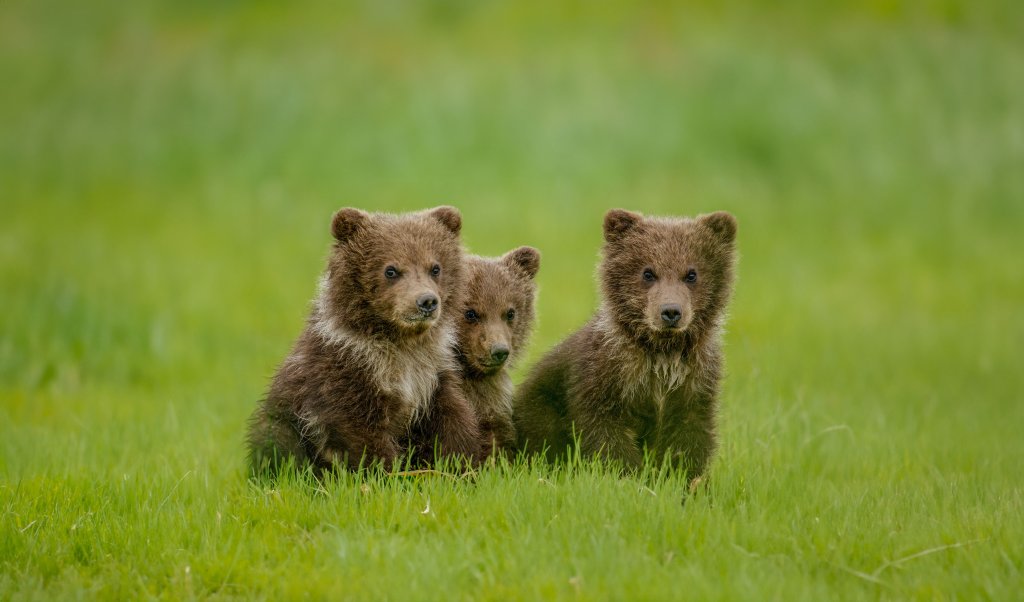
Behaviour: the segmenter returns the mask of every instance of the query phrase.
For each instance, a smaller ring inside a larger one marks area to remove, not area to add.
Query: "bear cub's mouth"
[[[405,316],[403,320],[413,331],[422,332],[429,330],[438,319],[439,315],[438,311],[424,312],[422,311],[415,314]]]
[[[667,339],[680,337],[685,335],[689,324],[684,325],[665,326],[661,325],[652,325],[650,329],[656,337]]]
[[[476,363],[477,363],[481,371],[486,374],[493,374],[499,372],[504,366],[506,362],[502,361],[501,362],[490,360],[484,360],[478,359]]]

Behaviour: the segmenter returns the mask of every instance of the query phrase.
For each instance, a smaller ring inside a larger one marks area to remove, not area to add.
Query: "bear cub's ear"
[[[357,231],[364,227],[370,218],[369,214],[361,210],[353,208],[343,208],[336,212],[332,219],[332,233],[335,239],[343,243],[350,239]]]
[[[614,242],[619,240],[630,230],[640,223],[643,219],[642,215],[621,209],[612,209],[606,213],[604,220],[604,237],[607,242]]]
[[[718,211],[712,213],[700,216],[698,220],[711,230],[721,241],[730,244],[735,240],[738,225],[734,216],[727,212],[723,211]]]
[[[531,279],[535,278],[540,266],[540,253],[537,249],[527,246],[523,246],[506,253],[502,258],[502,262]]]
[[[452,233],[457,236],[460,232],[462,223],[461,218],[461,214],[457,208],[450,206],[440,206],[429,211],[428,215],[439,221],[443,225]]]

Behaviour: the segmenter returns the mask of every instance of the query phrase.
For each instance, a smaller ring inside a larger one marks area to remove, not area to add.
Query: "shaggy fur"
[[[539,362],[515,396],[514,413],[519,445],[531,452],[546,450],[551,458],[560,457],[578,438],[583,454],[599,454],[632,470],[642,463],[645,448],[695,478],[703,474],[716,447],[715,416],[722,361],[720,333],[733,282],[736,220],[723,211],[689,219],[652,218],[622,210],[612,210],[605,216],[603,260],[599,271],[604,303],[590,322],[557,346]]]
[[[512,445],[515,439],[512,417],[512,382],[508,373],[526,344],[535,319],[534,306],[536,294],[535,277],[540,267],[540,253],[531,247],[520,247],[497,259],[468,256],[465,263],[467,271],[467,291],[457,336],[457,355],[461,363],[466,397],[472,404],[480,421],[484,448],[495,450]]]
[[[464,288],[460,239],[461,218],[456,208],[442,207],[425,212],[403,215],[371,214],[355,209],[341,209],[331,221],[335,242],[305,329],[275,375],[266,396],[252,416],[248,436],[251,469],[256,473],[275,473],[281,462],[293,457],[298,466],[311,465],[318,473],[335,465],[353,469],[376,462],[390,468],[403,458],[413,441],[436,440],[444,452],[473,458],[480,454],[478,422],[460,387],[461,375],[452,351]]]

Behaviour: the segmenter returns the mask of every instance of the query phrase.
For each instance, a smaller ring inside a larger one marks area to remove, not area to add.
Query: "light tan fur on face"
[[[468,330],[461,339],[461,349],[477,369],[486,374],[497,372],[504,368],[505,364],[494,365],[489,355],[494,347],[503,346],[512,351],[513,337],[512,327],[504,317],[509,308],[514,310],[513,301],[500,298],[506,296],[500,291],[491,291],[490,299],[474,299],[472,304],[480,314],[476,323],[462,326],[463,330]]]
[[[470,256],[466,258],[467,276],[467,291],[462,312],[473,311],[477,318],[470,322],[464,314],[459,322],[458,344],[463,360],[472,378],[502,372],[515,361],[521,348],[526,342],[533,324],[536,286],[533,280],[539,266],[539,254],[534,248],[520,247],[497,259]],[[493,350],[499,346],[507,348],[509,355],[504,364],[496,364],[490,356]],[[515,314],[510,321],[507,313],[511,310]]]
[[[440,299],[441,293],[438,284],[430,275],[431,267],[439,262],[435,257],[418,257],[422,250],[398,248],[392,251],[387,258],[379,262],[378,271],[382,272],[389,267],[395,267],[401,275],[393,281],[386,281],[381,288],[381,294],[373,300],[380,312],[390,314],[392,321],[401,327],[417,333],[422,333],[441,317],[442,313],[448,308],[441,306],[432,314],[424,316],[417,306],[417,299],[426,294],[433,294]]]
[[[670,270],[667,274],[663,271],[659,280],[649,289],[648,296],[647,313],[649,324],[652,330],[661,332],[666,330],[663,325],[661,315],[662,307],[670,304],[679,305],[682,311],[682,317],[676,328],[676,332],[665,334],[675,334],[683,332],[689,324],[693,315],[690,292],[687,287],[678,281],[682,278],[676,274],[674,270]]]
[[[337,319],[355,326],[354,330],[378,333],[393,339],[422,335],[434,324],[450,321],[458,310],[462,279],[461,250],[458,238],[462,220],[453,208],[441,207],[428,211],[402,215],[378,214],[370,215],[355,209],[342,209],[333,218],[332,227],[336,240],[335,248],[329,260],[326,275],[333,285],[325,290],[330,296],[324,299],[324,306]],[[437,300],[437,310],[425,313],[416,305],[423,295],[433,295]]]
[[[613,210],[606,216],[604,260],[599,269],[607,309],[637,342],[652,349],[680,348],[694,338],[687,333],[713,331],[713,323],[720,318],[720,312],[707,312],[706,308],[715,306],[727,295],[730,281],[731,242],[735,232],[735,219],[724,213],[716,213],[690,218],[668,218],[648,217],[622,210]],[[674,327],[662,321],[661,312],[671,305],[680,311],[680,319]],[[692,270],[695,280],[686,279]],[[648,271],[654,280],[646,278]]]

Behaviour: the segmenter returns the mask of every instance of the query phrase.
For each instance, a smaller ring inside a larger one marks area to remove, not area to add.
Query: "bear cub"
[[[716,406],[722,367],[721,330],[734,279],[736,219],[728,213],[718,212],[691,218],[654,218],[623,210],[611,210],[605,215],[603,259],[598,270],[603,300],[594,318],[543,357],[514,396],[514,414],[519,446],[531,452],[546,450],[552,459],[562,456],[577,439],[583,455],[598,455],[618,462],[629,471],[642,465],[645,450],[696,480],[703,474],[716,447]]]
[[[478,422],[460,387],[461,374],[452,350],[464,292],[463,255],[460,239],[461,216],[454,207],[441,208],[405,215],[372,214],[348,207],[335,213],[331,226],[334,242],[306,327],[273,378],[269,390],[250,420],[248,439],[250,465],[254,474],[274,474],[289,457],[300,467],[311,466],[317,475],[333,467],[355,469],[375,463],[391,469],[404,459],[413,441],[435,440],[444,453],[474,459],[481,451]]]
[[[535,319],[534,306],[536,294],[535,277],[540,267],[540,254],[535,248],[519,247],[496,259],[468,255],[464,264],[467,274],[467,285],[457,337],[456,352],[462,367],[464,392],[475,410],[480,423],[484,449],[494,451],[513,445],[515,441],[512,413],[512,382],[508,372],[527,342]]]

